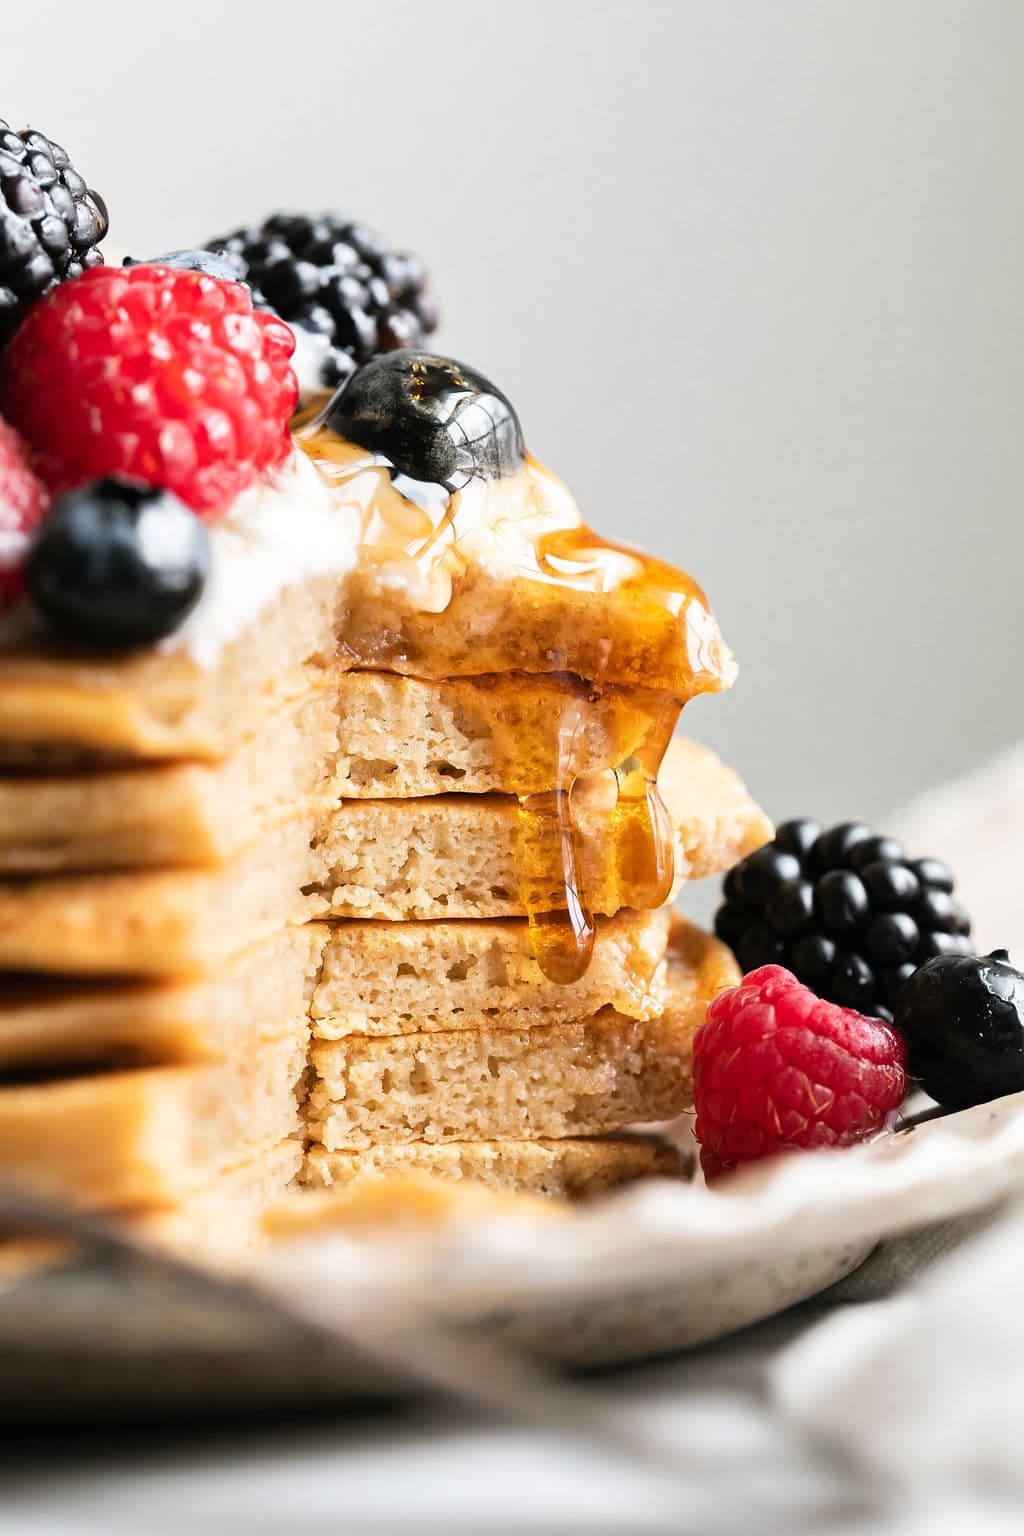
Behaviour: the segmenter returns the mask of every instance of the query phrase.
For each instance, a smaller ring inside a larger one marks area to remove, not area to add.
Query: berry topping
[[[397,474],[415,482],[440,485],[453,492],[475,478],[492,479],[515,472],[525,463],[525,450],[519,421],[509,400],[485,378],[453,360],[417,352],[398,351],[376,357],[359,369],[338,391],[325,411],[322,425],[387,460]]]
[[[122,264],[126,269],[141,265],[156,265],[181,270],[200,272],[223,281],[244,281],[245,264],[223,253],[217,253],[203,249],[181,249],[162,254],[144,262],[127,256]]]
[[[933,859],[910,860],[898,840],[876,835],[863,823],[845,823],[824,831],[817,821],[805,818],[780,825],[773,842],[753,853],[728,873],[724,885],[725,901],[716,915],[716,933],[734,950],[745,971],[767,964],[783,964],[824,999],[890,1021],[901,986],[917,966],[939,954],[969,954],[970,922],[952,895],[953,879],[948,867]]]
[[[264,302],[286,321],[321,336],[326,344],[321,381],[326,388],[336,388],[375,353],[420,346],[437,325],[437,312],[421,261],[413,255],[391,250],[374,232],[337,214],[316,216],[277,214],[258,228],[243,229],[208,244],[211,250],[224,253],[240,267],[239,275],[253,287],[257,303]]]
[[[48,497],[44,487],[28,466],[23,445],[18,436],[8,424],[0,420],[0,612],[22,592],[24,584],[22,568],[30,537],[45,513]]]
[[[103,262],[97,245],[107,232],[108,220],[102,198],[88,189],[63,148],[36,130],[13,131],[0,119],[0,347],[9,340],[28,307],[55,284]]]
[[[887,1116],[900,1107],[907,1090],[904,1041],[885,1023],[821,1000],[781,966],[764,966],[747,975],[741,985],[721,992],[712,1002],[694,1040],[693,1067],[696,1134],[701,1146],[701,1164],[709,1182],[733,1167],[787,1150],[847,1146],[883,1129]]]
[[[60,496],[38,532],[26,562],[26,579],[32,598],[58,631],[69,638],[100,646],[128,647],[154,642],[172,632],[198,602],[210,563],[206,530],[197,516],[169,493],[108,478]]]
[[[1024,975],[1010,964],[1006,950],[997,950],[981,958],[957,953],[938,955],[920,967],[905,983],[896,1011],[895,1026],[909,1044],[909,1071],[938,1103],[950,1109],[960,1109],[1024,1090]]]
[[[198,512],[218,512],[261,474],[279,464],[291,448],[288,422],[297,400],[297,386],[289,361],[295,340],[286,325],[266,313],[254,313],[248,288],[191,271],[141,265],[126,269],[100,267],[55,289],[33,308],[0,361],[0,401],[34,453],[35,468],[54,492],[112,475],[166,489]]]

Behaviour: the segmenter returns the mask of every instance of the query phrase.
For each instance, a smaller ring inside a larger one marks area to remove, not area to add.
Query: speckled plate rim
[[[327,1322],[339,1304],[350,1314],[361,1298],[372,1298],[371,1306],[458,1323],[502,1316],[506,1327],[523,1332],[540,1351],[586,1363],[586,1351],[553,1337],[569,1316],[587,1319],[593,1361],[639,1358],[657,1348],[685,1347],[758,1320],[808,1297],[855,1268],[881,1240],[996,1203],[1024,1186],[1024,1093],[908,1128],[849,1150],[788,1156],[754,1167],[716,1188],[655,1181],[583,1209],[566,1221],[495,1220],[377,1241],[334,1235],[287,1246],[273,1253],[258,1271],[258,1281],[286,1304]],[[639,1312],[630,1324],[626,1305],[666,1312],[656,1340]]]

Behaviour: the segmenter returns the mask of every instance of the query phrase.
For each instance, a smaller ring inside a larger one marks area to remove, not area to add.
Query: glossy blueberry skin
[[[422,352],[398,350],[371,358],[339,389],[324,412],[324,425],[344,438],[386,459],[397,473],[413,482],[440,485],[450,492],[461,488],[474,478],[495,479],[515,473],[525,462],[525,447],[517,415],[505,395],[481,375],[454,360]]]
[[[908,1070],[937,1102],[950,1109],[962,1109],[1024,1089],[1024,976],[1010,964],[1005,950],[984,957],[943,954],[925,963],[905,985],[895,1015],[895,1026],[908,1042]]]
[[[146,258],[145,263],[135,258],[127,257],[122,265],[129,267],[142,264],[166,266],[175,269],[199,272],[226,281],[243,281],[240,266],[228,256],[205,249],[180,249],[151,258]]]
[[[206,530],[198,517],[177,499],[163,491],[107,478],[60,496],[37,533],[26,560],[25,574],[31,598],[56,630],[69,639],[104,648],[124,649],[150,644],[174,632],[195,605],[204,589],[210,558]]]

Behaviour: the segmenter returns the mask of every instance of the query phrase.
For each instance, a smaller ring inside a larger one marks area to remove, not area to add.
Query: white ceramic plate
[[[390,1241],[362,1242],[336,1237],[281,1248],[264,1266],[260,1282],[287,1306],[323,1324],[389,1315],[446,1324],[478,1323],[545,1358],[587,1367],[634,1360],[708,1341],[809,1298],[853,1270],[882,1239],[989,1205],[1024,1187],[1024,1093],[839,1152],[793,1155],[754,1168],[717,1189],[657,1181],[583,1210],[566,1222],[499,1221]]]
[[[1024,1098],[1023,1094],[918,1126],[847,1152],[796,1155],[757,1167],[716,1191],[667,1181],[647,1184],[559,1221],[510,1219],[361,1240],[334,1235],[277,1246],[246,1287],[222,1282],[113,1243],[60,1270],[0,1286],[0,1418],[47,1419],[71,1414],[295,1406],[405,1390],[428,1381],[471,1390],[525,1350],[531,1360],[588,1367],[638,1360],[703,1343],[807,1299],[854,1269],[880,1240],[992,1204],[1024,1188]],[[468,1338],[485,1347],[484,1362],[468,1363],[459,1350]]]

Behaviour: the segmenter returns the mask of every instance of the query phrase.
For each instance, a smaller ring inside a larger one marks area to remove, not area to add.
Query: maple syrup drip
[[[552,790],[519,797],[517,824],[517,861],[520,895],[528,915],[534,956],[546,978],[558,984],[574,983],[587,971],[594,948],[595,925],[586,887],[583,839],[574,817],[571,800],[573,787],[585,759],[589,703],[570,691],[560,716],[553,723],[557,731],[556,784]]]
[[[677,701],[666,695],[638,751],[616,767],[617,801],[611,820],[610,852],[615,862],[622,903],[637,910],[652,910],[662,905],[670,898],[674,881],[673,826],[657,786],[657,776],[682,708]]]
[[[424,485],[334,431],[329,407],[296,421],[296,441],[361,511],[360,572],[366,589],[353,585],[345,637],[356,664],[435,679],[520,673],[559,679],[560,691],[550,711],[527,718],[512,705],[495,707],[492,737],[506,786],[517,795],[517,859],[520,895],[529,919],[535,958],[550,981],[569,984],[586,972],[595,942],[595,904],[649,910],[667,902],[673,887],[673,828],[657,788],[657,775],[684,701],[697,693],[727,687],[731,664],[700,588],[686,573],[634,549],[603,539],[580,522],[572,499],[528,456],[516,474],[483,479],[450,494],[445,484]],[[615,762],[616,803],[582,828],[572,806],[577,778]],[[612,715],[604,695],[630,716],[628,739],[610,740],[603,729]],[[535,763],[554,764],[554,782],[538,793]],[[509,574],[496,584],[489,562],[497,551]]]
[[[657,775],[682,707],[670,694],[648,695],[638,702],[644,721],[642,737],[614,771],[616,800],[601,819],[601,831],[588,840],[573,811],[573,790],[578,778],[592,769],[599,698],[588,688],[565,677],[561,710],[533,726],[555,750],[556,784],[552,790],[518,795],[517,862],[520,896],[529,917],[534,956],[547,979],[563,985],[580,979],[590,963],[595,940],[595,895],[597,890],[617,892],[617,904],[647,911],[662,906],[670,897],[674,879],[673,835],[671,822],[657,788]],[[539,743],[507,729],[496,737],[510,763],[534,751]]]

